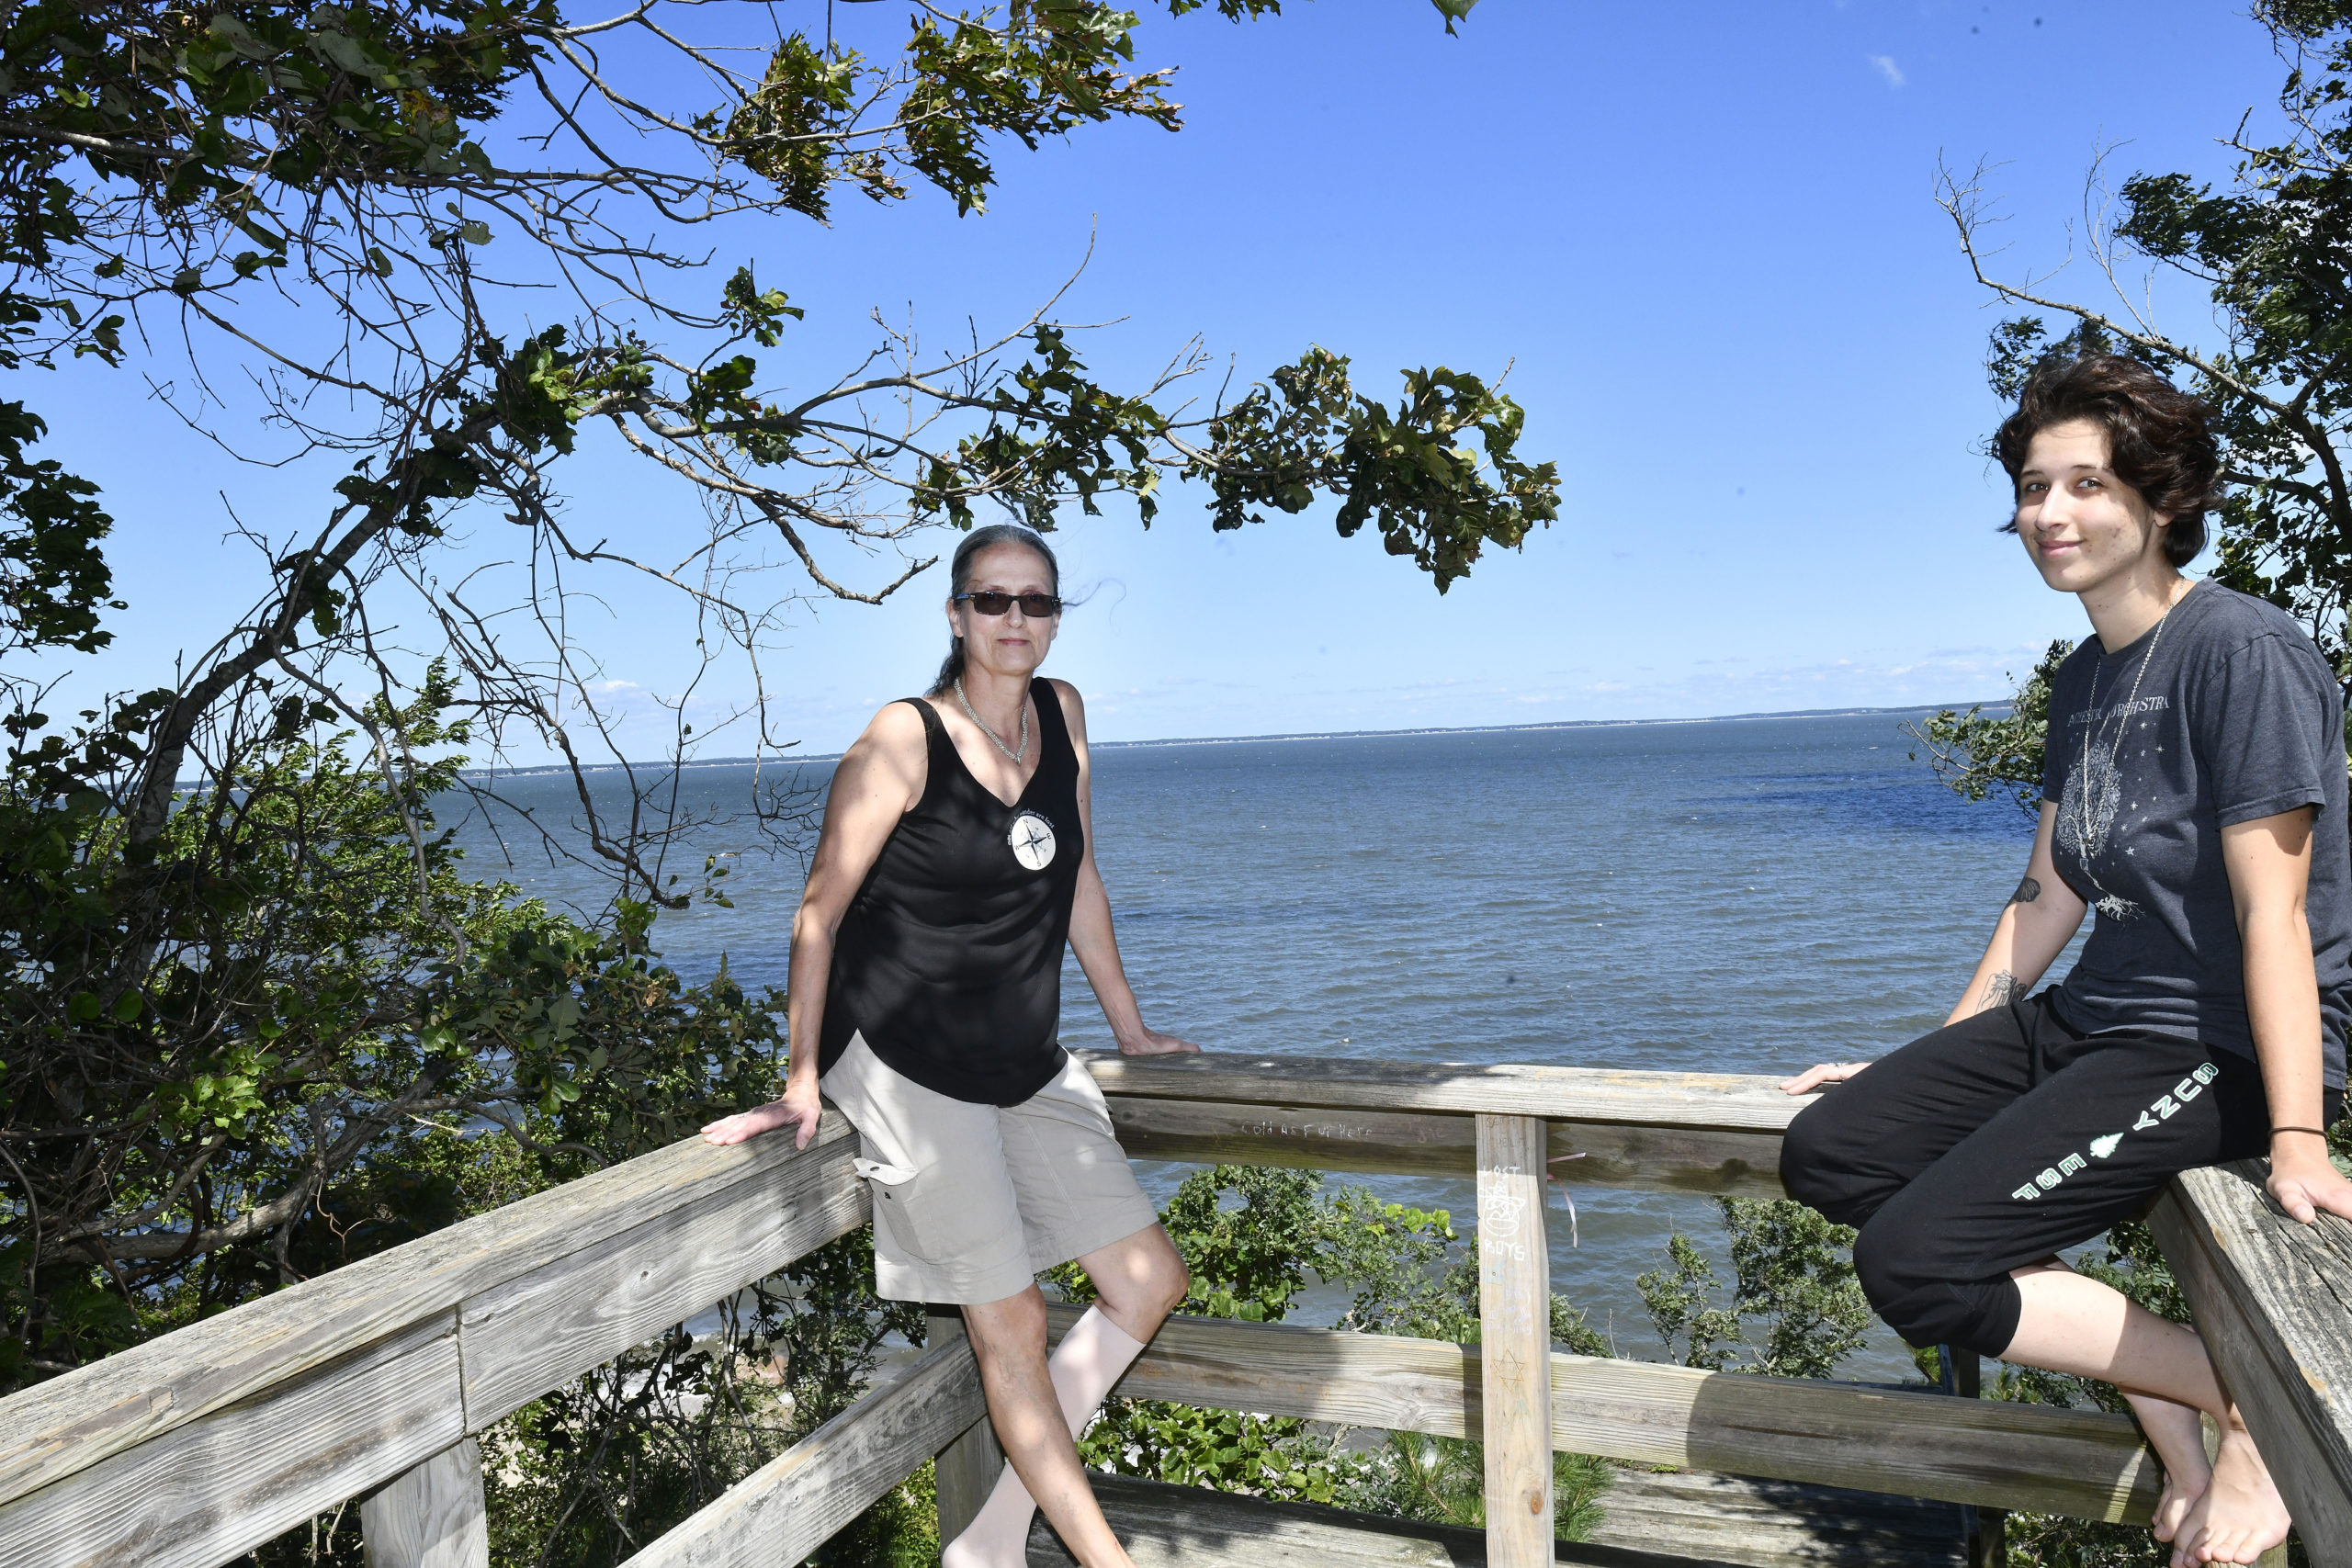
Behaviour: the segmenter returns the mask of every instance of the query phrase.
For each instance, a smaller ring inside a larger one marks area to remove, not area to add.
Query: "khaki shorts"
[[[891,1069],[872,1052],[860,1034],[821,1080],[821,1090],[858,1129],[863,1150],[857,1167],[873,1197],[877,1293],[886,1299],[967,1304],[1001,1301],[1027,1289],[1037,1272],[1148,1229],[1159,1221],[1116,1139],[1103,1097],[1084,1067],[1074,1059],[1029,1100],[1009,1109],[958,1100],[922,1087]]]

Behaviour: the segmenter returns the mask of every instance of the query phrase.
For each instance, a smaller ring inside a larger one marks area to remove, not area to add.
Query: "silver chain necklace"
[[[981,720],[967,700],[959,674],[954,682],[954,690],[962,709],[1001,751],[1018,766],[1023,762],[1029,739],[1028,705],[1025,695],[1020,709],[1017,748],[1008,748],[996,732]]]
[[[2172,610],[2188,596],[2187,588],[2166,606],[2155,624],[2147,649],[2138,665],[2129,694],[2115,711],[2116,727],[2109,750],[2109,787],[2120,790],[2118,764],[2142,683],[2159,645]],[[2077,791],[2076,827],[2083,850],[2085,874],[2098,886],[2090,866],[2094,841],[2091,830],[2093,783],[2090,767],[2097,733],[2105,727],[2096,722],[2086,727],[2081,761],[2081,784]],[[2088,708],[2097,713],[2096,689],[2105,656],[2105,649],[2095,667]]]

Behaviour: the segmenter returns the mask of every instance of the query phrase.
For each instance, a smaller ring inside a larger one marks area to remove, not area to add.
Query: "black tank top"
[[[1057,694],[1042,678],[1031,682],[1041,750],[1038,768],[1013,806],[1007,806],[972,776],[930,704],[911,697],[927,731],[928,776],[922,798],[899,819],[838,929],[820,1038],[820,1071],[830,1070],[857,1032],[884,1064],[920,1085],[959,1100],[1009,1106],[1025,1102],[1055,1077],[1066,1058],[1058,1042],[1059,979],[1084,838],[1077,800],[1078,764]]]

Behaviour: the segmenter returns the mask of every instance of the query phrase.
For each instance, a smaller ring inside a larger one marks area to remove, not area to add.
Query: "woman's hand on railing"
[[[2320,1210],[2352,1220],[2352,1183],[2335,1168],[2323,1138],[2299,1134],[2291,1136],[2274,1136],[2270,1174],[2265,1185],[2272,1199],[2291,1217],[2303,1224],[2313,1224]]]
[[[1199,1054],[1201,1049],[1198,1045],[1176,1036],[1151,1029],[1147,1026],[1139,1026],[1136,1032],[1116,1036],[1116,1042],[1120,1054],[1129,1055],[1148,1055],[1176,1054]]]
[[[1781,1081],[1780,1088],[1792,1096],[1805,1094],[1827,1084],[1843,1082],[1858,1075],[1870,1066],[1869,1061],[1834,1064],[1818,1064],[1792,1078]]]
[[[715,1121],[700,1129],[707,1142],[723,1145],[740,1143],[775,1129],[797,1125],[796,1148],[805,1148],[818,1129],[822,1110],[819,1087],[813,1078],[805,1083],[788,1082],[784,1097],[771,1103]]]

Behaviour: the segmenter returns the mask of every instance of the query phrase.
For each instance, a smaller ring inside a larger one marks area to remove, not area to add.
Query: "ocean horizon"
[[[1200,746],[1414,736],[1505,734],[1562,730],[1744,723],[1785,719],[1834,718],[1987,709],[2005,713],[2011,699],[1998,699],[1883,706],[1848,706],[1674,717],[1548,720],[1521,724],[1285,732],[1222,736],[1187,736],[1119,740],[1090,739],[1089,751],[1130,748]],[[842,752],[805,753],[786,749],[764,757],[750,755],[689,759],[675,764],[678,770],[838,761]],[[465,768],[464,776],[523,778],[545,774],[570,774],[572,767],[565,762],[511,767]],[[582,773],[616,773],[628,767],[650,768],[658,764],[605,762],[582,765]]]

